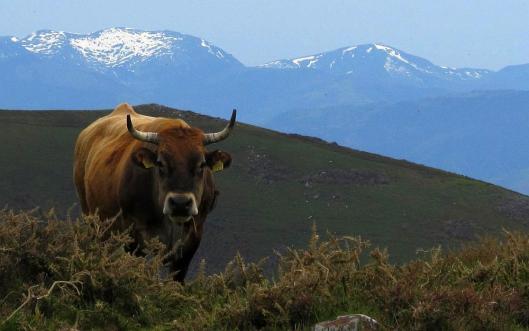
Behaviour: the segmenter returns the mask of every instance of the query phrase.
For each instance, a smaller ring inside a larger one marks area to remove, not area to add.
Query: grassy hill
[[[239,123],[231,138],[217,146],[222,149],[231,152],[234,160],[232,167],[216,176],[221,193],[216,210],[208,218],[204,239],[195,259],[195,267],[200,258],[207,258],[207,271],[217,271],[239,251],[250,261],[271,254],[273,249],[280,249],[286,245],[303,245],[310,236],[311,223],[315,222],[321,231],[360,235],[374,244],[389,248],[393,260],[398,262],[414,258],[418,248],[428,249],[435,245],[454,246],[485,233],[498,234],[502,228],[527,230],[529,226],[529,197],[483,182],[403,161],[348,149],[312,138],[283,134]],[[0,204],[17,209],[26,209],[41,206],[44,210],[55,205],[62,214],[77,201],[72,180],[72,158],[75,139],[80,130],[97,118],[108,111],[0,111],[0,138],[3,143],[0,149]],[[136,106],[138,112],[155,116],[180,117],[192,125],[208,130],[218,130],[224,124],[221,120],[155,105]]]
[[[312,135],[347,146],[366,150],[396,158],[401,158],[466,175],[506,187],[525,194],[529,194],[529,161],[527,127],[529,120],[529,91],[502,90],[504,91],[478,91],[399,102],[361,106],[355,105],[288,111],[266,122],[264,126],[285,132],[293,132]]]

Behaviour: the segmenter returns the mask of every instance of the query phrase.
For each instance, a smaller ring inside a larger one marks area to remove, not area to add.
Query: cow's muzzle
[[[180,193],[172,192],[167,194],[164,203],[163,214],[167,216],[172,220],[183,223],[189,220],[194,216],[198,215],[198,208],[194,194],[190,193]]]

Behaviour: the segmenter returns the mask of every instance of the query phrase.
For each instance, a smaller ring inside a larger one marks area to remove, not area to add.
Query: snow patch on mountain
[[[61,31],[49,31],[40,31],[32,33],[30,36],[20,40],[20,44],[29,51],[34,53],[41,54],[50,55],[58,53],[64,46],[68,38],[66,33]],[[19,41],[11,39],[15,42]]]
[[[320,55],[316,56],[310,56],[294,59],[292,60],[292,64],[293,63],[299,67],[303,67],[302,66],[309,68],[319,61],[318,60],[322,56]]]
[[[345,55],[346,53],[350,53],[358,48],[356,47],[358,46],[351,46],[353,47],[348,47],[342,50],[342,55]],[[352,53],[353,58],[354,57],[354,53]]]
[[[215,56],[220,59],[223,59],[225,56],[223,52],[219,49],[209,43],[203,39],[201,39],[201,46],[207,48],[209,53]]]
[[[182,39],[181,37],[169,36],[159,32],[134,31],[129,29],[124,29],[112,28],[101,32],[95,36],[87,36],[73,39],[69,42],[76,49],[86,58],[91,61],[99,62],[111,67],[121,65],[133,59],[140,60],[151,57],[170,53],[173,43]]]
[[[384,45],[374,44],[375,48],[379,50],[381,50],[385,52],[390,56],[395,58],[405,63],[410,64],[410,62],[401,56],[401,55],[398,50],[396,50],[390,47]]]

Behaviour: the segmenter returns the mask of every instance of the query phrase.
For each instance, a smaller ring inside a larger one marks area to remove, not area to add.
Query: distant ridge
[[[383,69],[390,74],[409,76],[429,75],[448,80],[467,80],[480,79],[493,72],[485,69],[458,69],[438,66],[425,59],[409,54],[392,47],[377,43],[346,47],[331,51],[303,57],[285,60],[277,60],[261,66],[267,68],[290,69],[312,69],[325,71],[336,74],[354,74],[360,70],[365,70],[365,65],[370,70],[375,71]]]
[[[0,91],[0,108],[52,108],[75,109],[110,107],[124,100],[135,103],[159,102],[177,107],[193,109],[211,115],[219,115],[218,108],[238,106],[249,110],[240,114],[246,121],[263,123],[279,113],[293,109],[315,108],[412,100],[480,89],[529,88],[529,65],[509,67],[497,72],[484,69],[465,68],[457,69],[436,65],[427,60],[382,43],[355,45],[303,57],[273,61],[256,67],[245,66],[228,52],[204,39],[172,31],[149,31],[120,27],[114,27],[87,34],[81,34],[49,30],[40,30],[22,38],[12,36],[0,37],[0,82],[3,87]]]

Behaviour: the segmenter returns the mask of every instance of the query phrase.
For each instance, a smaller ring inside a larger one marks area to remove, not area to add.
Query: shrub
[[[0,218],[0,329],[58,329],[65,328],[114,330],[125,329],[229,330],[234,329],[305,329],[317,321],[331,318],[344,313],[364,313],[378,320],[384,328],[414,330],[498,330],[529,327],[529,235],[505,232],[504,240],[485,238],[460,250],[443,253],[439,247],[423,253],[416,259],[400,266],[390,263],[387,250],[373,249],[368,258],[362,255],[369,244],[358,237],[339,237],[331,235],[325,240],[320,240],[315,228],[306,249],[289,249],[278,255],[276,271],[272,279],[265,277],[262,268],[264,260],[257,263],[248,263],[238,254],[221,273],[206,276],[204,260],[196,277],[183,285],[163,276],[164,246],[156,240],[149,241],[146,257],[139,257],[125,251],[131,240],[127,233],[109,234],[108,230],[113,220],[104,221],[90,215],[74,220],[59,220],[53,212],[40,216],[34,211],[16,213],[8,210],[1,210]]]

